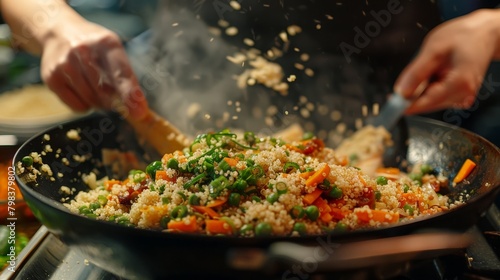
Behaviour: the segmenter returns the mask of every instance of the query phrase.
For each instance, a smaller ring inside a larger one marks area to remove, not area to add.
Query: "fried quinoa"
[[[71,201],[65,204],[71,211],[88,217],[146,229],[214,235],[229,235],[245,237],[262,236],[288,236],[325,234],[334,231],[347,231],[389,225],[444,211],[453,206],[446,196],[437,193],[448,184],[447,180],[433,173],[429,166],[421,166],[412,174],[403,173],[394,168],[379,168],[377,177],[365,174],[346,157],[325,146],[322,140],[310,135],[299,141],[285,143],[279,139],[271,137],[259,137],[249,132],[239,136],[227,130],[222,132],[199,135],[187,149],[164,155],[161,160],[150,163],[145,170],[131,170],[126,180],[107,179],[98,181],[97,187],[86,192],[81,192]]]

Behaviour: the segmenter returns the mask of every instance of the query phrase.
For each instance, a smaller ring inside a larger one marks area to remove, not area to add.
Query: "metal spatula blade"
[[[384,126],[387,130],[391,130],[397,122],[403,115],[406,109],[410,106],[411,102],[399,94],[394,92],[389,98],[386,104],[382,108],[379,114],[375,118],[370,121],[370,124],[377,126]]]

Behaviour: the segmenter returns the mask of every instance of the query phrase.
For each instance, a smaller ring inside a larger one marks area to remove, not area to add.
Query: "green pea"
[[[85,214],[86,217],[92,219],[96,219],[97,217],[97,215],[93,213],[92,213]]]
[[[292,207],[291,211],[290,209],[290,214],[292,218],[296,219],[300,219],[304,217],[305,215],[305,211],[303,207],[299,205],[295,205],[297,206]]]
[[[406,184],[404,184],[403,187],[403,192],[406,193],[409,191],[410,187]]]
[[[316,221],[319,217],[319,209],[318,207],[314,205],[309,205],[311,206],[306,207],[305,212],[308,218],[312,221]]]
[[[100,208],[101,206],[102,205],[98,202],[93,202],[89,204],[89,206],[90,210],[95,211],[95,210]]]
[[[167,162],[167,168],[173,169],[176,170],[179,168],[179,164],[178,160],[174,158],[170,158]]]
[[[344,232],[348,230],[348,228],[347,224],[346,224],[342,222],[339,222],[335,225],[334,230],[337,232]]]
[[[408,175],[409,177],[412,181],[416,181],[421,182],[423,174],[422,173],[418,173],[419,172],[415,173],[411,173]]]
[[[198,196],[194,194],[192,194],[191,196],[190,194],[188,201],[190,205],[200,205],[200,200],[199,196]]]
[[[272,234],[272,227],[269,223],[265,222],[261,222],[255,226],[255,235],[260,237],[263,236],[268,236]]]
[[[166,216],[162,216],[160,219],[160,226],[165,229],[169,228],[168,227],[168,222],[170,221],[170,217],[168,215]]]
[[[261,199],[257,196],[255,195],[251,197],[251,200],[257,202],[261,202]]]
[[[433,172],[435,170],[428,164],[422,164],[420,168],[422,174],[429,174]]]
[[[108,204],[108,200],[105,195],[104,195],[101,194],[97,196],[97,202],[98,200],[99,204],[104,205],[106,205],[107,202]]]
[[[244,138],[247,143],[251,146],[254,144],[255,144],[256,140],[255,134],[252,132],[245,132],[244,134]]]
[[[183,205],[179,205],[174,208],[170,214],[171,218],[174,219],[178,218],[182,218],[186,216],[187,216],[188,212],[187,207]]]
[[[378,191],[375,191],[375,199],[378,201],[380,201],[382,195],[380,191],[376,190]]]
[[[121,225],[130,226],[131,224],[130,220],[126,217],[122,217],[124,216],[118,218],[117,217],[116,222]]]
[[[314,136],[314,133],[310,132],[305,132],[302,137],[303,140],[309,140],[313,138],[314,138],[315,134]]]
[[[276,193],[271,193],[266,199],[270,204],[274,204],[273,203],[278,201],[279,197],[280,196]]]
[[[162,204],[164,205],[169,204],[171,200],[170,199],[169,197],[162,197],[161,200],[162,200]]]
[[[253,232],[254,228],[253,225],[250,224],[247,224],[243,225],[240,229],[240,234],[244,235],[248,232]]]
[[[414,214],[414,210],[413,206],[410,205],[410,204],[406,204],[403,206],[403,210],[409,214],[409,215],[413,215]]]
[[[140,170],[132,170],[129,172],[129,176],[130,174],[134,183],[139,183],[146,179],[146,173]]]
[[[162,168],[162,164],[161,161],[155,161],[151,163],[146,167],[146,173],[151,177],[149,178],[155,179],[156,171],[161,169]]]
[[[376,179],[377,186],[378,185],[386,185],[388,183],[388,179],[386,177],[382,176],[378,176]]]
[[[328,197],[335,199],[340,199],[343,195],[343,190],[336,186],[333,186],[328,193]]]
[[[295,231],[301,236],[303,236],[307,234],[307,229],[306,224],[301,222],[296,222],[293,227],[293,231]]]
[[[229,205],[234,206],[238,206],[240,204],[241,196],[239,193],[231,193],[228,200],[229,204]]]
[[[88,206],[84,205],[78,208],[79,212],[79,213],[84,215],[92,213],[92,211]]]
[[[33,165],[33,161],[34,161],[32,157],[30,156],[24,156],[21,161],[23,165],[23,166],[28,167],[32,166]]]
[[[237,179],[233,184],[232,187],[234,190],[241,193],[245,191],[245,190],[248,186],[248,184],[245,180],[241,179]]]

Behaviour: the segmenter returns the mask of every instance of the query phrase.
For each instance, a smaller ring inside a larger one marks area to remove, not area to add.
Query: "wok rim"
[[[228,242],[241,245],[249,244],[253,246],[257,244],[271,244],[278,241],[303,242],[315,241],[319,238],[332,237],[332,239],[339,242],[353,240],[357,240],[359,236],[367,235],[381,237],[388,237],[385,233],[390,230],[401,229],[412,226],[423,221],[429,221],[437,219],[442,216],[467,209],[469,204],[476,203],[480,200],[484,200],[488,196],[493,195],[492,202],[500,192],[500,182],[492,183],[490,188],[486,192],[478,194],[467,200],[464,203],[446,211],[426,216],[403,222],[399,222],[395,225],[388,225],[377,227],[370,227],[347,232],[340,232],[317,235],[301,236],[270,236],[256,237],[218,236],[196,233],[187,233],[167,232],[156,230],[139,228],[132,226],[125,226],[110,222],[101,220],[94,220],[72,212],[60,202],[49,198],[37,192],[21,180],[16,171],[15,179],[23,195],[27,194],[47,206],[71,216],[73,219],[80,219],[97,224],[99,226],[109,227],[139,235],[143,235],[156,236],[160,238],[174,238],[178,240],[194,240],[204,242]],[[419,116],[406,116],[410,128],[412,123],[419,122],[436,125],[436,126],[459,131],[477,139],[483,144],[490,146],[496,153],[500,155],[500,148],[496,146],[485,138],[475,133],[463,128],[437,120]],[[12,165],[15,168],[23,149],[34,140],[56,129],[64,129],[65,126],[91,118],[104,117],[102,113],[91,114],[56,125],[46,129],[36,134],[20,145],[14,155]],[[55,232],[50,226],[44,225],[52,232]]]

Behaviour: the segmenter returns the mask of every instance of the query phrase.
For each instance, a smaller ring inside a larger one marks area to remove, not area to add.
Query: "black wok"
[[[56,127],[34,137],[22,145],[15,156],[15,163],[32,152],[42,152],[49,143],[53,151],[61,148],[61,157],[50,151],[42,160],[51,166],[55,181],[41,177],[35,183],[27,181],[23,175],[16,177],[22,193],[33,213],[49,230],[74,249],[82,252],[88,260],[113,273],[132,279],[163,278],[174,275],[204,275],[217,274],[247,276],[255,276],[252,265],[238,266],[229,261],[232,253],[241,249],[251,257],[255,251],[265,258],[271,245],[284,242],[324,248],[325,244],[333,248],[342,243],[410,235],[423,231],[454,232],[462,233],[472,226],[491,205],[500,190],[500,150],[484,139],[472,133],[440,122],[414,117],[407,119],[410,140],[407,154],[402,156],[410,163],[424,162],[441,169],[446,176],[452,179],[466,158],[472,159],[478,164],[465,182],[450,188],[449,196],[454,199],[466,193],[470,195],[465,204],[447,212],[396,226],[326,236],[242,238],[166,233],[138,229],[90,219],[72,213],[64,207],[60,200],[63,196],[60,191],[60,186],[68,186],[85,191],[87,187],[80,176],[95,169],[100,177],[110,173],[108,168],[100,163],[103,149],[110,148],[138,151],[141,156],[140,146],[124,121],[112,115],[94,114]],[[267,257],[268,261],[263,265],[257,265],[259,274],[278,273],[282,275],[284,270],[290,269],[290,263],[276,262],[276,266],[271,265],[271,258]],[[71,129],[80,129],[80,141],[69,140],[65,133]],[[92,159],[81,162],[73,159],[75,154],[90,155]],[[315,269],[329,269],[327,264],[313,267]],[[69,165],[62,164],[62,156],[69,159]],[[335,255],[335,249],[325,251]],[[46,134],[50,136],[50,140],[46,141]],[[146,158],[144,162],[149,162],[152,158]]]

